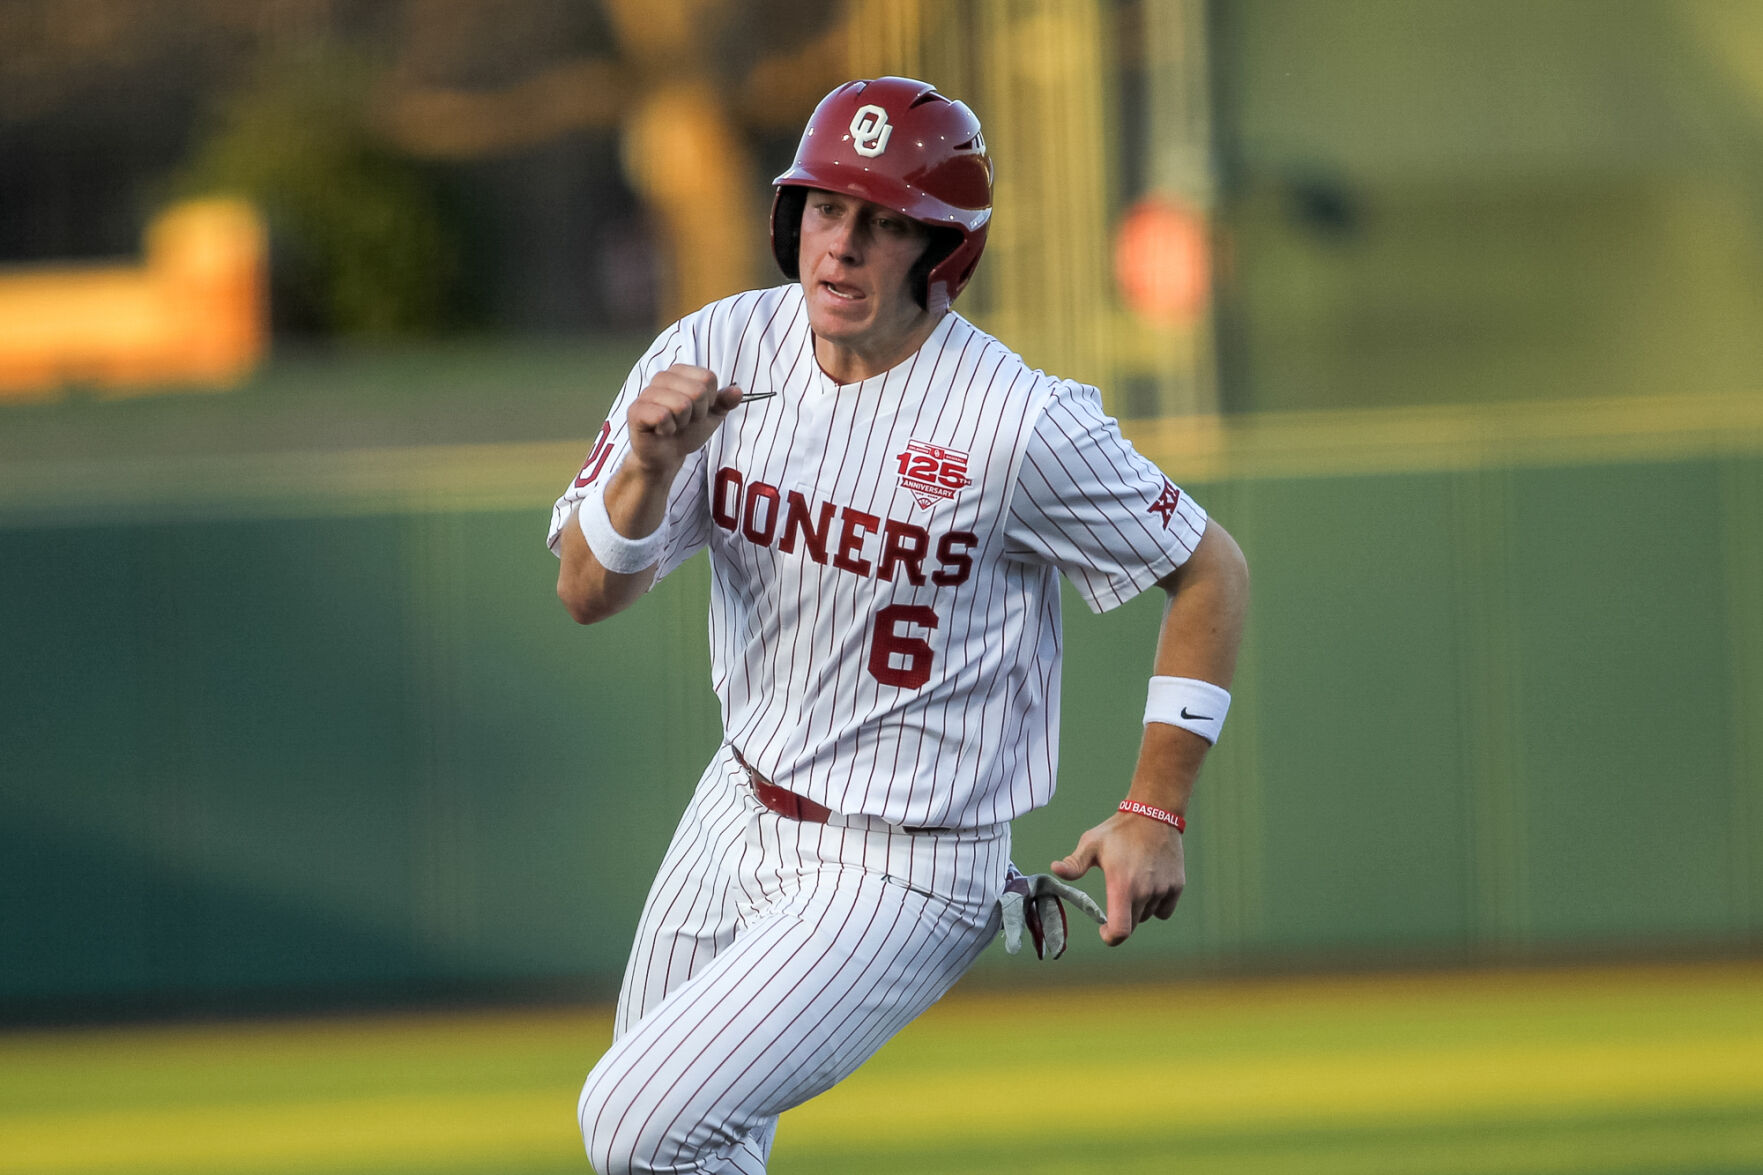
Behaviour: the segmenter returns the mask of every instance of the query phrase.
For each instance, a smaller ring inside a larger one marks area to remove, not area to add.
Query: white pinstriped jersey
[[[553,549],[578,500],[603,490],[627,450],[626,411],[655,374],[678,362],[704,367],[748,393],[777,391],[777,397],[738,408],[683,468],[671,491],[661,577],[708,545],[712,569],[710,632],[713,676],[728,742],[772,782],[843,813],[862,813],[908,827],[976,827],[1007,821],[1049,801],[1055,784],[1061,635],[1057,577],[1064,572],[1094,612],[1118,606],[1186,561],[1206,527],[1206,513],[1121,437],[1095,389],[1036,372],[998,341],[950,312],[916,353],[886,372],[841,388],[816,363],[802,292],[794,283],[714,302],[664,331],[631,373],[581,473],[554,507],[549,539]]]

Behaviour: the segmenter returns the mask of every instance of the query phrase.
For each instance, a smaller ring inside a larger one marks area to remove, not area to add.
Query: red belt
[[[744,760],[738,751],[730,747],[737,762],[749,776],[756,798],[767,809],[787,818],[805,823],[826,824],[833,813],[828,807],[777,786],[762,776]]]

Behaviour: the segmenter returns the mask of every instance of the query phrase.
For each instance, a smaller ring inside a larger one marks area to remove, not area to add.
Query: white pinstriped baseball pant
[[[801,824],[760,806],[726,746],[710,764],[679,826],[648,897],[624,979],[611,1047],[588,1076],[577,1107],[589,1159],[600,1174],[675,1173],[763,1175],[780,1113],[833,1087],[949,989],[996,934],[996,907],[1009,853],[1009,826],[911,834],[877,824]]]

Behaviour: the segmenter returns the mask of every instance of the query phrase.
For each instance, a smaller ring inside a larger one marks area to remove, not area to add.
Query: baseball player
[[[1118,945],[1146,918],[1170,916],[1184,883],[1181,831],[1192,782],[1224,719],[1246,597],[1245,563],[1230,536],[1121,437],[1094,389],[1041,373],[949,308],[980,260],[990,211],[992,170],[976,116],[923,82],[888,78],[845,84],[822,101],[809,120],[793,165],[776,181],[771,240],[788,283],[715,302],[668,327],[635,366],[579,474],[554,507],[548,543],[561,559],[558,595],[584,625],[621,611],[702,547],[712,568],[709,638],[725,738],[691,798],[648,897],[623,982],[612,1045],[586,1079],[577,1110],[589,1157],[598,1172],[764,1172],[779,1113],[832,1087],[950,988],[1005,923],[1013,942],[1026,924],[1045,954],[1063,949],[1062,884],[1100,866],[1107,890],[1102,939]],[[1167,591],[1138,765],[1121,804],[1046,875],[1026,879],[1009,864],[1010,820],[1050,801],[1057,759],[1061,574],[1096,612],[1114,608],[1155,583]]]

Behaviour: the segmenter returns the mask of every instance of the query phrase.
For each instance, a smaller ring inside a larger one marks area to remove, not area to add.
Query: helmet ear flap
[[[780,185],[775,194],[771,222],[771,238],[774,257],[786,278],[796,281],[799,277],[800,228],[807,197],[806,188],[789,185]]]
[[[962,245],[964,239],[960,230],[934,225],[930,226],[930,238],[922,254],[909,270],[908,281],[912,295],[921,309],[929,309],[928,280],[931,272]]]

